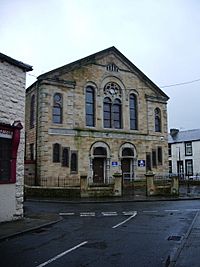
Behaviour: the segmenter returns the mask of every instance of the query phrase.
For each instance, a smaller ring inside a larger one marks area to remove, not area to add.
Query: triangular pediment
[[[49,79],[47,78],[54,77],[60,77],[65,74],[69,72],[85,66],[93,64],[94,65],[98,65],[106,68],[104,69],[113,73],[122,72],[130,72],[137,76],[137,77],[149,86],[155,92],[166,99],[167,100],[170,98],[155,84],[140,70],[129,60],[117,49],[113,46],[111,47],[106,49],[86,57],[78,60],[71,63],[58,68],[43,74],[38,77],[38,80]]]

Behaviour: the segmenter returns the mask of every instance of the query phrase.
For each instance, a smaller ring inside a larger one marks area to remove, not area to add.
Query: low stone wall
[[[62,198],[67,199],[80,198],[80,188],[73,187],[68,188],[54,187],[49,187],[33,186],[29,186],[25,185],[24,190],[25,198],[31,197],[50,198]]]
[[[157,196],[161,195],[166,196],[178,196],[179,194],[179,184],[178,177],[172,177],[169,179],[161,179],[155,180],[154,174],[150,172],[146,174],[147,190],[147,196]]]

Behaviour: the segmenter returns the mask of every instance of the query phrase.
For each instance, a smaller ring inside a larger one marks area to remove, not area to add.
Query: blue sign
[[[112,162],[112,166],[116,167],[117,165],[118,167],[118,162]]]
[[[145,167],[145,160],[138,160],[138,167]]]

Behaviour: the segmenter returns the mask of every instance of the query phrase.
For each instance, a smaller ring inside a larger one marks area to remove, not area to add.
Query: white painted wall
[[[193,161],[193,173],[195,176],[197,172],[198,173],[200,174],[200,141],[193,141],[192,144],[192,152],[193,152],[192,156],[185,156],[185,144],[183,143],[176,143],[171,145],[172,156],[168,158],[170,159],[168,160],[172,160],[172,171],[173,173],[177,173],[177,162],[179,159],[179,150],[180,152],[180,160],[183,160],[184,170],[185,173],[185,160],[190,159],[194,160]]]
[[[20,120],[24,128],[21,131],[21,138],[18,150],[17,159],[17,167],[16,184],[0,184],[0,222],[7,221],[23,217],[23,192],[24,170],[24,136],[25,108],[25,83],[26,73],[20,68],[9,63],[4,61],[2,63],[0,60],[0,121],[4,123],[11,124],[16,120]]]

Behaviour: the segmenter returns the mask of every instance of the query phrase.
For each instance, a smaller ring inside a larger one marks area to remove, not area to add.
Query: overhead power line
[[[200,82],[200,77],[199,79],[188,81],[183,82],[179,83],[172,84],[168,85],[160,86],[160,88],[164,88],[176,86],[181,86],[182,85],[189,84],[197,82]]]

